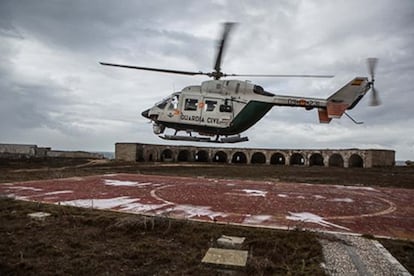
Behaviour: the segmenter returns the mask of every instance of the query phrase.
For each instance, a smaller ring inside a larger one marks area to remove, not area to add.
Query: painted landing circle
[[[1,184],[0,195],[26,200],[91,208],[107,209],[140,214],[165,216],[182,219],[189,219],[223,223],[234,223],[253,226],[260,226],[291,229],[297,227],[316,230],[346,232],[400,238],[414,239],[414,208],[412,204],[414,197],[414,190],[408,189],[312,184],[218,179],[128,174],[110,174],[104,175]]]

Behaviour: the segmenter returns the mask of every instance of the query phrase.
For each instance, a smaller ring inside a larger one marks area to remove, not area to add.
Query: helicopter
[[[248,137],[242,137],[241,133],[254,125],[269,112],[273,106],[280,106],[301,107],[307,110],[317,109],[320,123],[328,123],[334,118],[339,118],[344,114],[350,118],[353,122],[358,124],[362,123],[354,120],[346,111],[353,109],[368,91],[372,90],[371,106],[380,104],[374,84],[374,76],[378,58],[367,58],[369,72],[371,76],[370,80],[366,77],[355,77],[342,87],[327,98],[316,98],[280,95],[276,95],[263,89],[263,87],[248,81],[233,79],[229,80],[221,78],[232,77],[292,77],[315,78],[331,78],[333,75],[280,75],[258,74],[227,74],[221,71],[222,60],[229,34],[235,24],[227,21],[223,26],[222,34],[218,44],[217,53],[213,72],[189,71],[135,66],[111,63],[100,62],[101,65],[191,76],[204,75],[214,79],[205,81],[198,85],[190,85],[177,92],[173,93],[150,108],[143,111],[140,115],[152,121],[154,134],[163,139],[201,142],[224,143],[234,143],[248,141]],[[164,133],[167,127],[175,130],[174,135],[168,135]],[[185,131],[187,135],[178,135],[178,131]]]

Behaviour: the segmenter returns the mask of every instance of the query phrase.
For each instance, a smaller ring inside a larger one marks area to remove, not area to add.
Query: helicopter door
[[[213,127],[227,127],[230,122],[232,118],[233,112],[231,103],[227,102],[221,98],[214,98],[206,97],[203,101],[202,117],[203,117],[205,121],[205,125]]]
[[[183,122],[184,123],[195,125],[204,125],[204,119],[201,115],[201,111],[204,107],[201,96],[197,95],[189,95],[184,98],[183,103],[182,113],[180,117],[180,118]]]

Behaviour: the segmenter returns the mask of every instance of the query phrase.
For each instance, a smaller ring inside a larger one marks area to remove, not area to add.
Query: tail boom
[[[266,96],[262,96],[261,101],[270,103],[277,106],[283,106],[302,107],[308,110],[316,109],[317,107],[320,123],[329,123],[334,118],[339,118],[348,110],[353,109],[372,86],[367,77],[356,77],[326,99],[318,98],[311,98],[279,95],[275,95],[270,99]]]

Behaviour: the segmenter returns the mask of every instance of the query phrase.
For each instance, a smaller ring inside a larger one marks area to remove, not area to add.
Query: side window
[[[222,112],[229,112],[229,113],[233,111],[233,109],[231,105],[229,105],[228,100],[227,98],[225,101],[225,104],[221,104],[219,109],[221,113]]]
[[[233,108],[232,110],[232,106],[228,105],[220,105],[220,112],[232,112]]]
[[[184,110],[192,111],[196,111],[197,109],[198,100],[196,99],[187,99],[189,98],[185,99],[185,103]]]
[[[217,101],[207,100],[205,101],[206,107],[206,111],[214,111],[215,108],[217,104]]]

